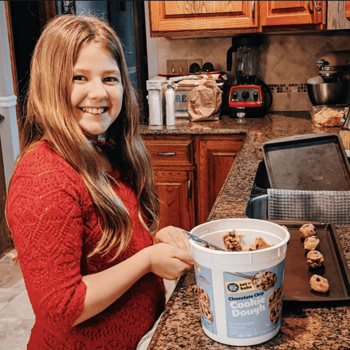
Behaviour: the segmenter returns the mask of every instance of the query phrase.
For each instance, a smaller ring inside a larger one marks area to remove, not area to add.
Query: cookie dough
[[[241,237],[243,237],[243,235],[237,235],[234,229],[233,231],[229,231],[223,234],[223,239],[225,246],[227,250],[232,252],[235,251],[242,251],[243,249],[242,245],[241,244]]]
[[[311,236],[307,238],[306,238],[304,242],[304,249],[307,251],[316,250],[318,247],[320,243],[320,240],[315,236]]]
[[[271,292],[271,293],[268,299],[268,308],[271,309],[273,305],[274,304],[278,301],[282,299],[282,293],[283,295],[282,287],[280,286],[276,288]]]
[[[314,225],[310,224],[305,224],[301,226],[299,230],[301,237],[305,239],[306,238],[311,236],[316,235],[316,233]]]
[[[282,308],[282,302],[283,301],[279,300],[278,301],[271,305],[269,317],[269,319],[272,324],[276,324],[281,314]]]
[[[210,309],[210,300],[205,290],[199,285],[197,285],[198,294],[199,298],[199,304],[200,310],[203,316],[212,322],[213,322],[214,319],[212,313]]]
[[[264,249],[271,247],[273,245],[268,244],[262,237],[256,237],[254,241],[254,243],[249,244],[249,246],[247,247],[243,247],[243,251],[252,251]]]
[[[254,242],[255,248],[255,250],[259,250],[268,248],[272,246],[273,245],[268,244],[262,237],[256,237]]]
[[[266,291],[274,286],[277,281],[277,277],[276,274],[268,271],[261,271],[259,272],[253,276],[252,281],[253,285],[257,288],[262,289],[260,290]]]
[[[323,266],[324,264],[324,259],[323,254],[316,250],[312,250],[310,251],[309,251],[306,257],[307,259],[307,263],[310,267],[314,268],[318,268]]]
[[[248,247],[243,247],[241,243],[241,238],[244,236],[236,234],[235,230],[234,230],[226,232],[222,235],[225,246],[227,250],[232,252],[251,251],[259,250],[268,248],[272,246],[273,245],[268,244],[262,237],[256,237],[254,241],[254,243],[250,243]]]
[[[323,293],[327,293],[329,290],[330,289],[328,280],[325,278],[321,276],[314,274],[310,279],[310,285],[312,290]]]

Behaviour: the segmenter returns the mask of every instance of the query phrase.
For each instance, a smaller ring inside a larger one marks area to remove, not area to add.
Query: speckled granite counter
[[[232,348],[243,349],[273,349],[286,350],[299,349],[303,350],[310,349],[350,349],[350,308],[348,303],[329,305],[314,305],[310,307],[304,304],[292,304],[284,303],[281,328],[280,332],[271,340],[259,345],[248,347],[232,347],[214,341],[205,335],[202,329],[197,296],[192,292],[192,287],[195,283],[194,273],[191,271],[181,278],[169,301],[154,335],[147,349],[228,349]],[[221,190],[209,216],[208,221],[217,219],[246,217],[245,212],[258,163],[262,158],[262,154],[259,148],[263,142],[274,139],[301,134],[316,133],[331,133],[338,132],[341,128],[318,128],[312,125],[308,112],[288,113],[270,114],[261,119],[246,119],[240,120],[223,117],[221,121],[191,123],[187,121],[178,122],[176,126],[171,128],[164,127],[152,128],[145,126],[141,126],[141,133],[147,134],[246,134],[246,140]],[[348,263],[350,264],[350,226],[337,226],[337,231],[340,237]]]

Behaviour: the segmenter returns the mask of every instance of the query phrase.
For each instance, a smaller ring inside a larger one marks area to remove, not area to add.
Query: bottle
[[[157,90],[149,90],[149,93],[147,97],[149,104],[149,125],[154,126],[160,126],[163,124],[162,119],[160,105],[159,91]]]
[[[167,87],[167,89],[165,93],[166,105],[166,124],[167,126],[171,126],[175,125],[175,92],[172,85],[172,82],[168,82]]]

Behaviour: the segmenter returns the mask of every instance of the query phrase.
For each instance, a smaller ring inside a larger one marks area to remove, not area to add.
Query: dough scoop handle
[[[229,272],[230,274],[245,278],[252,280],[253,280],[255,275],[254,276],[250,276],[236,272]]]
[[[213,244],[206,241],[184,230],[183,229],[183,233],[189,238],[193,240],[202,244],[210,246],[218,250],[224,251],[227,252],[226,250]]]

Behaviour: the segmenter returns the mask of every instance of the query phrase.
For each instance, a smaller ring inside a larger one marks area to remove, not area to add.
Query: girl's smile
[[[107,107],[99,108],[101,107],[77,107],[84,112],[92,114],[101,114],[106,112],[107,111]]]
[[[73,79],[71,93],[71,101],[73,109],[75,113],[75,117],[80,127],[86,132],[91,135],[98,135],[104,133],[115,120],[118,116],[122,107],[123,95],[123,87],[121,79],[121,74],[118,65],[109,52],[100,45],[94,42],[90,42],[80,52],[73,68]]]

